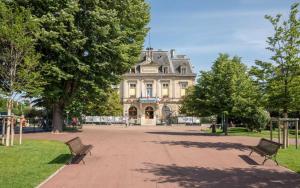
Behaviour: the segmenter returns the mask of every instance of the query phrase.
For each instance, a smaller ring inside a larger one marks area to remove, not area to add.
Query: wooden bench
[[[91,156],[91,149],[94,147],[91,145],[84,145],[79,137],[76,137],[64,143],[69,146],[69,148],[72,155],[73,155],[72,160],[76,158],[76,157],[83,161],[84,165],[85,163],[83,159],[84,157],[89,152]]]
[[[278,165],[276,158],[277,153],[281,145],[282,144],[273,141],[262,138],[259,142],[257,146],[250,146],[251,151],[249,155],[250,157],[253,151],[254,152],[255,152],[264,157],[265,157],[265,159],[262,164],[264,164],[268,159],[272,159],[274,156],[274,159],[277,165]]]

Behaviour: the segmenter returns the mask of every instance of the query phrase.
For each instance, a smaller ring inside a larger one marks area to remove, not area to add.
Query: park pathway
[[[266,162],[264,166],[257,164],[262,162],[264,159],[255,154],[250,158],[247,156],[249,151],[245,145],[256,145],[259,138],[243,137],[207,136],[199,131],[199,127],[85,127],[83,132],[73,133],[65,133],[57,135],[49,133],[42,133],[28,134],[24,137],[39,139],[50,139],[66,141],[76,136],[80,136],[85,144],[94,144],[91,156],[85,158],[86,164],[78,164],[66,165],[61,171],[42,186],[44,188],[88,188],[92,187],[107,188],[170,188],[181,187],[185,188],[202,187],[284,187],[294,188],[300,187],[300,175],[290,171],[283,167],[277,166],[271,161]]]

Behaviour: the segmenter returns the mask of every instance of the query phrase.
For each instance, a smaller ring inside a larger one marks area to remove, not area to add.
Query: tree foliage
[[[12,114],[20,116],[23,115],[27,116],[26,117],[34,111],[35,109],[31,107],[30,102],[27,100],[23,100],[22,102],[14,101],[12,101]],[[0,97],[0,113],[2,113],[7,112],[8,104],[8,103],[7,99],[3,98]]]
[[[126,72],[138,59],[147,30],[146,26],[149,21],[149,6],[142,0],[123,0],[121,1],[109,0],[102,1],[98,0],[16,0],[18,6],[23,6],[30,9],[40,22],[41,30],[37,47],[37,51],[42,54],[42,61],[41,68],[44,78],[47,82],[42,98],[44,104],[48,104],[53,110],[53,119],[54,131],[61,131],[63,122],[63,111],[76,97],[80,93],[94,99],[103,93],[110,89],[111,85],[117,84],[121,78],[120,75]]]
[[[31,15],[30,11],[20,7],[13,7],[9,6],[3,2],[0,2],[0,78],[0,89],[5,96],[9,99],[7,109],[9,114],[11,113],[14,98],[18,95],[26,93],[28,95],[35,96],[41,93],[44,83],[41,78],[39,71],[36,71],[39,63],[39,54],[35,52],[36,37],[35,35],[39,28],[36,19]]]
[[[292,5],[289,16],[287,20],[282,20],[282,16],[278,14],[274,17],[268,15],[264,17],[272,24],[274,31],[274,35],[267,38],[268,48],[273,54],[271,58],[272,62],[267,62],[257,61],[256,66],[252,68],[251,73],[253,74],[257,84],[260,85],[268,109],[272,111],[280,111],[286,118],[288,112],[298,110],[300,109],[300,86],[299,84],[300,78],[300,19],[298,13],[299,4],[297,3]]]
[[[123,111],[123,107],[120,100],[120,97],[117,91],[113,90],[109,92],[107,98],[106,96],[106,100],[98,100],[95,102],[89,102],[87,106],[86,114],[93,115],[115,116],[121,116]]]
[[[84,115],[99,116],[118,116],[122,115],[123,108],[121,104],[120,97],[118,93],[118,92],[113,89],[106,93],[93,99],[92,100],[88,98],[84,98],[83,95],[80,95],[74,100],[66,107],[66,111],[68,111],[70,115],[70,116],[74,116],[79,117],[84,114]]]
[[[189,115],[206,116],[218,115],[220,117],[223,113],[228,117],[237,117],[243,121],[251,129],[260,127],[265,125],[265,122],[261,123],[265,117],[264,110],[259,102],[259,91],[257,86],[253,82],[248,73],[247,68],[241,61],[239,57],[230,58],[227,54],[221,54],[214,63],[210,71],[201,71],[196,85],[188,91],[182,106],[182,112]],[[258,115],[262,120],[258,121],[254,120]]]

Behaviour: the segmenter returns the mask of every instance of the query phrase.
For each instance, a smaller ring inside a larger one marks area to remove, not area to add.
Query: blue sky
[[[177,54],[184,54],[189,56],[197,74],[201,70],[208,70],[219,53],[226,53],[242,57],[242,61],[249,66],[253,65],[255,59],[268,60],[271,55],[266,49],[266,38],[272,35],[273,31],[270,23],[263,18],[265,14],[275,15],[280,13],[287,17],[291,4],[300,1],[292,0],[148,0],[151,6],[151,21],[149,25],[151,28],[151,46],[155,49],[169,50],[175,48]],[[147,37],[145,43],[146,48],[149,42],[149,37]]]

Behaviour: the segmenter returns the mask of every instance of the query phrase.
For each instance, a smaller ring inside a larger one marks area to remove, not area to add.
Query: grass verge
[[[270,131],[268,130],[262,130],[261,132],[255,131],[250,132],[247,128],[241,127],[231,127],[229,128],[228,129],[228,135],[231,136],[247,136],[258,137],[265,138],[269,139],[270,137]],[[289,137],[291,138],[295,138],[295,131],[293,130],[289,130]],[[278,129],[274,129],[276,130],[273,130],[273,138],[278,138]],[[217,133],[215,134],[219,135],[223,134],[223,133],[221,129],[217,129]],[[205,131],[208,133],[211,133],[211,129]],[[300,139],[300,130],[298,133]]]
[[[278,153],[277,159],[280,165],[290,169],[300,174],[300,148],[296,149],[295,146],[290,146],[289,148],[285,149],[280,149]]]
[[[22,145],[16,145],[12,147],[8,147],[0,146],[0,188],[6,188],[10,187],[19,188],[35,187],[48,177],[63,165],[70,159],[71,155],[70,155],[67,147],[62,143],[57,141],[35,140],[25,140]]]

